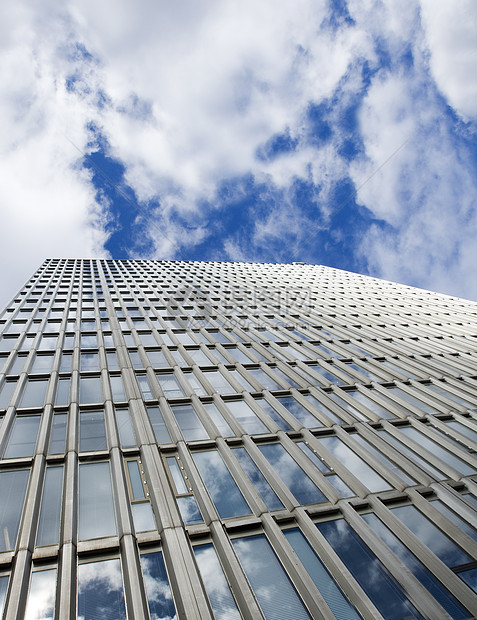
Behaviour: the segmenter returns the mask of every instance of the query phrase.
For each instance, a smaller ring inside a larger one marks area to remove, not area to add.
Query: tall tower
[[[7,619],[238,619],[463,619],[477,617],[477,303],[316,265],[47,259],[0,316],[0,618]]]

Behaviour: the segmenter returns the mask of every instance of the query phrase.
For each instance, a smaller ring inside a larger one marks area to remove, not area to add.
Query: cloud
[[[434,79],[449,103],[464,120],[476,120],[477,116],[477,43],[477,11],[475,3],[470,0],[457,0],[451,3],[428,0],[421,0],[421,14],[430,56],[430,65]]]
[[[59,3],[24,0],[1,9],[0,50],[2,146],[0,150],[3,256],[11,268],[2,270],[0,287],[11,294],[46,256],[105,256],[108,237],[121,234],[117,209],[130,209],[128,245],[130,256],[173,257],[329,261],[341,255],[339,267],[367,268],[374,274],[470,296],[473,290],[465,270],[475,257],[471,241],[475,224],[475,154],[471,146],[475,137],[475,10],[470,2],[459,0],[460,12],[441,2],[353,0],[342,2],[302,0],[292,3],[216,0],[171,2],[144,0],[140,12],[131,0]],[[123,205],[109,186],[98,191],[98,179],[82,155],[99,149],[125,171],[119,183],[134,199]],[[359,235],[349,229],[359,219]]]

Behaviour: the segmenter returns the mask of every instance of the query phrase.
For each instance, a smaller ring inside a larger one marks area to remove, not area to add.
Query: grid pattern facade
[[[50,259],[44,262],[0,316],[0,618],[92,618],[343,619],[473,618],[477,616],[477,303],[320,266],[268,264]]]

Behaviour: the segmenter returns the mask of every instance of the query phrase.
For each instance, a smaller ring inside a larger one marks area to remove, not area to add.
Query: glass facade
[[[477,617],[477,303],[316,265],[48,259],[0,314],[0,620],[41,618],[182,619],[294,618],[398,620]]]

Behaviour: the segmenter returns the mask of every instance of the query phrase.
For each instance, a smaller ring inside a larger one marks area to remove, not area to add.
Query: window
[[[178,457],[167,457],[166,461],[175,487],[176,499],[182,518],[185,524],[197,523],[203,521],[203,519],[193,494],[189,479],[185,474],[181,461]]]
[[[177,380],[173,374],[157,374],[156,376],[160,386],[166,398],[184,397],[184,393]]]
[[[7,459],[12,458],[29,457],[33,456],[36,443],[41,416],[37,415],[33,416],[17,415],[14,422],[3,458]]]
[[[162,413],[158,407],[147,407],[147,411],[149,419],[153,428],[156,440],[158,444],[166,443],[170,443],[172,440],[164,420]]]
[[[265,618],[269,619],[286,618],[297,620],[312,618],[294,588],[291,581],[279,561],[266,537],[262,535],[249,536],[232,540],[234,550],[251,585]]]
[[[116,409],[116,421],[121,444],[121,448],[126,448],[136,446],[136,441],[129,410],[127,409]]]
[[[67,413],[54,413],[50,437],[49,454],[60,454],[64,452],[65,448],[65,444],[67,421]]]
[[[37,546],[57,544],[59,539],[60,517],[63,480],[63,466],[52,466],[46,468],[43,489],[42,500],[36,543]]]
[[[399,585],[387,570],[343,518],[338,520],[318,523],[317,527],[334,550],[347,567],[366,594],[386,620],[401,620],[406,617],[423,620],[422,617],[406,598],[404,593]]]
[[[233,449],[233,453],[239,462],[242,468],[256,489],[262,499],[266,505],[268,510],[278,510],[284,508],[282,503],[260,470],[247,452],[243,447]]]
[[[103,402],[103,398],[101,382],[101,377],[80,377],[80,403],[83,404],[98,403]]]
[[[56,569],[50,569],[48,570],[39,570],[32,572],[30,582],[25,615],[25,620],[31,620],[39,618],[53,618],[55,610],[56,587],[57,573]]]
[[[311,479],[299,466],[281,444],[277,443],[261,445],[257,446],[273,467],[274,470],[288,487],[299,503],[305,505],[314,503],[327,501],[327,499],[321,492]]]
[[[205,439],[210,438],[197,415],[192,405],[184,405],[182,406],[173,406],[172,411],[177,421],[183,436],[186,441]]]
[[[133,517],[136,531],[146,531],[155,530],[156,526],[151,505],[149,501],[149,494],[141,462],[135,459],[126,461],[130,484],[130,492]]]
[[[270,432],[264,424],[245,401],[241,400],[242,401],[227,401],[226,403],[227,407],[237,421],[248,434],[265,433]]]
[[[8,470],[0,471],[0,496],[2,500],[0,503],[0,552],[11,550],[15,547],[20,521],[29,475],[29,470]]]
[[[151,618],[163,619],[170,618],[176,618],[176,613],[168,580],[163,558],[161,552],[158,552],[141,555],[141,563]]]
[[[80,451],[94,451],[107,449],[104,419],[104,411],[80,411]]]
[[[238,487],[227,468],[220,454],[216,451],[205,451],[203,452],[195,452],[192,456],[197,467],[219,514],[220,518],[225,518],[251,514],[251,511]]]
[[[214,548],[212,544],[197,545],[193,549],[195,556],[215,617],[219,620],[240,620],[242,617],[238,610]]]
[[[120,563],[119,559],[85,563],[78,566],[78,617],[84,620],[95,620],[99,618],[103,620],[126,620],[126,615]]]
[[[105,462],[98,463],[80,463],[79,468],[79,513],[78,536],[80,540],[111,536],[117,534],[113,502],[109,463]]]
[[[45,400],[48,383],[48,380],[28,380],[20,402],[20,407],[26,408],[27,407],[43,407]]]

